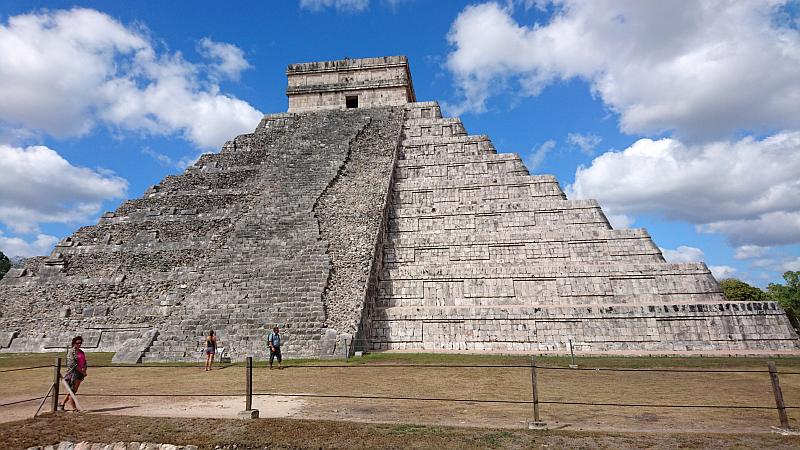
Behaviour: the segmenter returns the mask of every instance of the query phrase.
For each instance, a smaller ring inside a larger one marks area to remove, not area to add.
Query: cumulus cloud
[[[533,170],[540,165],[544,160],[548,153],[552,151],[556,147],[556,142],[553,140],[549,140],[531,150],[529,155],[526,159],[526,164],[529,169]]]
[[[200,54],[214,62],[212,68],[218,74],[229,79],[238,80],[242,71],[252,67],[246,59],[242,50],[232,44],[216,42],[208,38],[203,38],[198,42],[198,47]]]
[[[302,9],[306,9],[317,12],[329,8],[333,8],[341,12],[358,12],[366,10],[369,6],[369,0],[300,0],[300,6]]]
[[[635,223],[635,218],[625,214],[607,214],[607,218],[609,222],[614,229],[626,229],[631,227]]]
[[[717,266],[710,266],[708,267],[714,277],[718,280],[722,280],[727,278],[731,278],[737,271],[737,269],[733,267],[724,265]]]
[[[506,4],[486,3],[466,7],[452,24],[448,37],[453,50],[448,56],[447,66],[456,78],[463,100],[459,112],[485,110],[486,100],[504,86],[535,96],[547,85],[560,80],[579,78],[589,81],[595,94],[620,116],[620,128],[627,133],[649,133],[675,130],[679,135],[709,139],[723,137],[740,130],[800,129],[800,35],[796,29],[772,18],[786,1],[754,1],[682,2],[679,8],[670,2],[602,0],[598,1],[556,0],[548,3],[526,1],[527,6],[553,7],[554,12],[545,24],[520,24],[513,16],[513,1]]]
[[[90,9],[75,8],[71,10],[47,11],[10,17],[6,23],[0,25],[0,90],[0,128],[12,130],[22,128],[59,137],[83,136],[100,123],[116,128],[162,135],[178,134],[201,148],[217,148],[233,135],[253,130],[262,114],[244,101],[222,94],[216,82],[221,75],[233,78],[249,66],[240,50],[231,45],[204,39],[200,44],[201,53],[212,60],[211,66],[189,63],[179,53],[159,52],[146,31],[121,24],[106,14]]]
[[[18,237],[7,237],[0,230],[0,250],[10,258],[21,257],[41,256],[49,254],[56,243],[60,240],[56,237],[44,234],[38,234],[33,241],[30,242]]]
[[[686,246],[679,246],[678,248],[672,249],[660,248],[662,254],[667,262],[674,263],[702,262],[704,258],[704,254],[702,250],[698,248]]]
[[[0,223],[12,231],[26,233],[38,231],[38,224],[43,222],[76,223],[87,220],[100,211],[103,201],[125,197],[128,184],[126,180],[108,173],[72,165],[52,149],[42,146],[35,146],[20,148],[0,144],[0,219]],[[15,240],[17,246],[22,245]]]
[[[756,245],[744,245],[736,248],[734,257],[737,259],[752,259],[760,257],[765,255],[770,249],[770,247],[764,247]]]
[[[791,259],[782,263],[782,270],[785,271],[800,271],[800,257],[795,257],[797,258]]]
[[[590,155],[594,153],[595,148],[599,145],[602,140],[602,138],[598,136],[589,134],[585,135],[577,133],[569,133],[567,137],[567,143],[577,147],[585,154]]]
[[[703,224],[698,227],[701,232],[723,234],[729,237],[734,244],[749,243],[760,245],[786,245],[800,242],[800,211],[777,211],[763,214],[753,218],[734,220],[726,220]]]
[[[203,153],[203,152],[183,156],[178,159],[175,159],[165,154],[157,152],[149,147],[145,147],[140,151],[144,154],[150,157],[163,167],[172,167],[183,170],[196,162]]]
[[[656,213],[673,220],[683,220],[697,225],[701,232],[724,234],[733,245],[773,246],[800,242],[800,132],[785,132],[760,140],[748,137],[733,142],[723,141],[692,145],[668,138],[658,140],[642,139],[620,152],[607,152],[594,159],[589,167],[578,167],[574,181],[566,190],[571,198],[597,198],[611,214]]]

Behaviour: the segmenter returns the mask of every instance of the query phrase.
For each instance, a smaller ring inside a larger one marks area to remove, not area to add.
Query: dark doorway
[[[358,108],[358,96],[346,96],[346,108]]]

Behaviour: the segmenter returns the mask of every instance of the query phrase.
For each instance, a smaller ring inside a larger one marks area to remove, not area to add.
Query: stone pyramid
[[[517,154],[497,153],[486,135],[468,135],[459,119],[443,118],[436,102],[417,102],[406,57],[384,57],[289,65],[289,113],[266,115],[253,133],[235,137],[219,153],[204,155],[181,175],[168,177],[145,193],[60,242],[49,257],[32,259],[0,280],[0,351],[60,351],[79,332],[90,350],[116,351],[116,361],[198,360],[205,332],[214,329],[233,359],[266,356],[265,336],[274,324],[284,327],[285,353],[290,356],[343,357],[355,350],[480,351],[565,352],[570,348],[589,353],[786,353],[798,351],[798,338],[779,306],[772,302],[728,302],[705,264],[667,264],[645,230],[614,230],[594,200],[568,200],[552,175],[531,176]]]

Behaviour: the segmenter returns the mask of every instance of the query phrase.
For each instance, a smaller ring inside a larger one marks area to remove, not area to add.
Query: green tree
[[[764,301],[768,299],[768,297],[766,293],[757,287],[752,286],[740,280],[733,278],[729,278],[721,281],[720,286],[728,300],[735,301]]]
[[[11,263],[8,257],[1,251],[0,252],[0,278],[1,280],[11,267]]]
[[[785,311],[794,328],[800,328],[800,271],[787,271],[782,275],[787,284],[770,283],[768,286],[768,293],[771,299],[779,303]]]

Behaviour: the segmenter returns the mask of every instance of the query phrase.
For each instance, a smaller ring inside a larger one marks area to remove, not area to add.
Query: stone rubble
[[[76,443],[68,441],[62,441],[57,444],[31,447],[26,450],[197,450],[198,446],[190,445],[183,446],[179,445],[150,443],[130,442],[114,442],[109,444],[101,443],[80,442]]]

